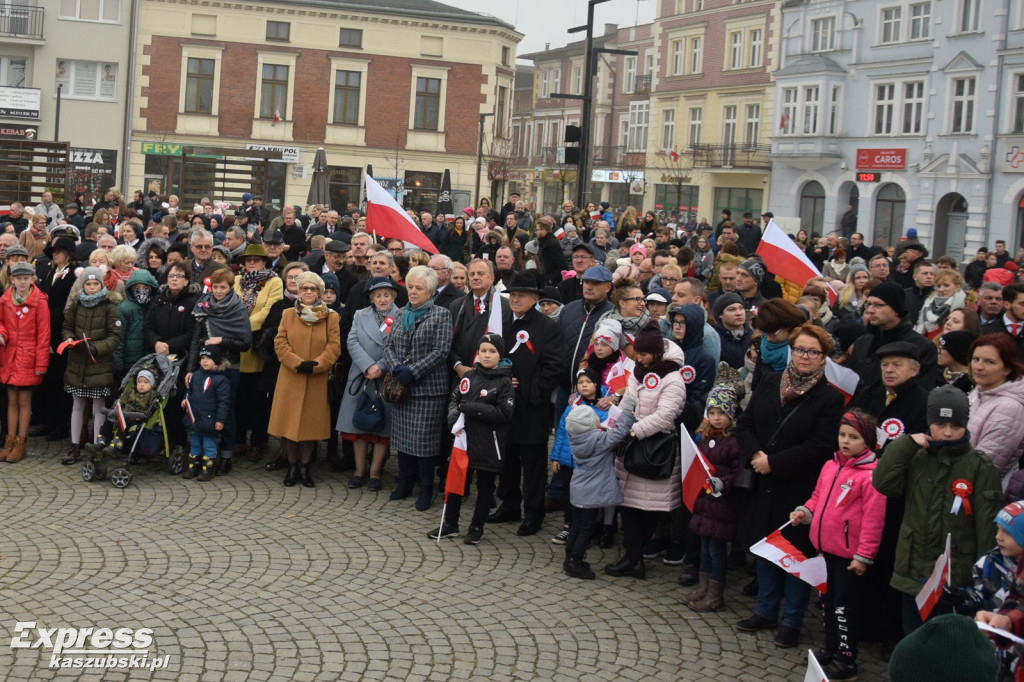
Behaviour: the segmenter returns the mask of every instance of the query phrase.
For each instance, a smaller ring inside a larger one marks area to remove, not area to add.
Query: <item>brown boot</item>
[[[698,575],[698,583],[696,589],[682,598],[683,602],[689,605],[704,598],[708,590],[709,576],[709,572],[700,572]]]
[[[26,437],[15,437],[13,445],[7,455],[6,460],[8,462],[14,463],[22,460],[26,453]]]
[[[0,461],[6,461],[8,456],[11,454],[15,439],[15,435],[8,433],[5,439],[3,447],[0,451]]]
[[[700,600],[689,602],[688,604],[691,609],[702,612],[716,611],[724,607],[724,581],[709,580],[707,592],[704,598]]]

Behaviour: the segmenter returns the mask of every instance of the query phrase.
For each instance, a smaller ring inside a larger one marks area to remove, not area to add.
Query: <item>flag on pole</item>
[[[941,594],[943,586],[950,583],[950,568],[951,534],[947,534],[944,552],[936,560],[932,573],[915,599],[922,621],[926,620],[937,603]]]
[[[276,108],[273,115],[273,121],[276,122],[281,122],[283,119],[281,115],[280,110],[279,108]]]
[[[763,259],[768,270],[772,273],[803,288],[811,278],[822,276],[820,272],[801,249],[795,244],[775,222],[772,218],[766,227],[760,243],[756,251]]]
[[[127,423],[120,400],[115,403],[115,412],[118,423],[122,433],[127,430]]]
[[[371,177],[367,175],[364,178],[366,186],[368,223],[374,234],[388,238],[400,239],[432,254],[437,254],[438,250],[392,196]]]
[[[812,650],[808,649],[808,665],[804,680],[804,682],[829,682],[820,664],[816,658]]]
[[[629,378],[635,370],[635,362],[628,358],[626,358],[612,366],[606,379],[606,383],[610,392],[617,393],[627,388]]]
[[[779,129],[784,130],[789,122],[790,120],[790,115],[787,113],[783,113],[781,117],[780,122]]]
[[[831,358],[826,358],[825,376],[829,384],[830,384],[842,393],[844,400],[844,404],[848,404],[856,390],[859,380],[859,375],[854,371],[848,368],[835,363]]]
[[[826,592],[827,571],[824,557],[814,557],[809,559],[782,535],[782,529],[791,524],[787,523],[750,547],[751,552],[773,563],[789,573],[813,586],[822,593]]]
[[[565,236],[565,229],[561,226],[557,226],[555,229],[553,234],[555,235],[557,239],[562,240]]]
[[[691,513],[694,511],[694,505],[701,492],[707,489],[706,483],[707,479],[714,475],[715,469],[702,456],[686,429],[681,429],[681,459],[682,481],[682,500]]]
[[[461,415],[451,431],[458,434],[455,437],[445,483],[444,501],[447,503],[449,493],[456,490],[459,495],[464,494],[468,468],[467,439],[465,431],[465,415]]]
[[[667,147],[660,150],[668,156],[673,163],[677,161],[681,155],[670,148]]]

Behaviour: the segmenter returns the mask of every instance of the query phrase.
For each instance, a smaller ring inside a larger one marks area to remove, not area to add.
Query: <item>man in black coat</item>
[[[573,247],[571,254],[571,266],[576,273],[574,277],[562,280],[556,286],[562,301],[566,305],[583,297],[583,274],[589,268],[596,264],[592,250],[587,243],[582,242]]]
[[[567,267],[561,245],[557,237],[553,234],[554,222],[550,217],[544,216],[538,220],[535,229],[535,234],[538,244],[542,267],[543,285],[557,286],[562,280],[561,274]]]
[[[434,270],[438,277],[438,287],[434,297],[434,304],[450,309],[452,304],[461,299],[465,294],[450,283],[453,264],[451,258],[442,254],[438,254],[431,257],[428,263],[429,267]]]
[[[906,317],[912,325],[916,324],[921,310],[925,301],[934,291],[935,267],[930,261],[923,259],[915,262],[913,269],[913,285],[905,289],[905,297]]]
[[[981,328],[981,334],[1004,333],[1009,334],[1017,345],[1019,357],[1024,358],[1024,284],[1010,284],[1002,289],[1002,298],[1005,308],[1003,315],[983,324]]]
[[[919,375],[921,368],[918,347],[911,343],[899,341],[884,345],[875,352],[880,364],[881,381],[865,386],[859,386],[848,407],[859,408],[876,418],[880,428],[887,434],[887,441],[892,441],[904,433],[920,433],[927,429],[926,407],[928,392],[919,385]]]
[[[521,273],[509,285],[509,303],[512,313],[512,323],[503,329],[503,336],[513,367],[513,384],[515,388],[515,410],[504,469],[500,479],[502,505],[488,520],[488,524],[519,520],[521,502],[524,512],[524,520],[517,532],[520,536],[534,535],[539,531],[545,515],[544,490],[547,478],[547,444],[551,429],[552,414],[550,400],[565,359],[564,338],[558,324],[535,308],[541,293],[536,276],[532,273]]]
[[[879,247],[873,247],[864,244],[864,235],[858,232],[854,232],[850,237],[850,246],[847,250],[848,262],[857,257],[863,258],[866,267],[873,256],[881,252]]]
[[[512,315],[508,300],[494,290],[494,263],[481,259],[473,259],[469,265],[468,274],[469,293],[449,306],[453,322],[453,341],[448,356],[448,365],[455,374],[457,379],[461,379],[473,366],[480,338],[487,332],[492,304],[501,306],[502,329],[511,327]]]
[[[914,331],[905,316],[905,300],[904,289],[896,282],[884,282],[871,289],[866,300],[864,318],[868,333],[858,339],[853,345],[850,358],[847,366],[857,372],[860,378],[857,391],[866,390],[883,381],[879,359],[875,354],[878,349],[887,344],[898,341],[908,342],[917,348],[920,365],[920,385],[926,392],[939,385],[942,381],[937,362],[937,349],[935,344],[922,335]]]

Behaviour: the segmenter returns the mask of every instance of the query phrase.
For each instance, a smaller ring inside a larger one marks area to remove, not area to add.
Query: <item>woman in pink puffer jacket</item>
[[[663,431],[675,431],[677,418],[682,412],[686,397],[685,383],[680,372],[685,363],[683,353],[677,345],[664,339],[656,321],[650,321],[634,338],[633,346],[637,356],[635,373],[629,378],[629,392],[637,396],[636,419],[630,434],[641,440]],[[626,553],[617,563],[605,567],[605,573],[614,576],[645,577],[643,547],[652,536],[659,519],[658,514],[678,508],[681,502],[680,460],[676,449],[676,459],[670,478],[662,480],[646,479],[626,471],[621,457],[615,459],[616,476],[623,492],[622,512],[623,542]]]

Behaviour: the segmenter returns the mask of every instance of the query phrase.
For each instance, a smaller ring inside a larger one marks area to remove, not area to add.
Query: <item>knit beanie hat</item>
[[[497,349],[499,356],[503,359],[507,357],[504,340],[501,335],[493,333],[487,333],[482,336],[478,343],[478,347],[484,343],[488,343],[492,345]]]
[[[565,429],[567,434],[571,437],[585,433],[590,430],[597,428],[599,424],[598,416],[592,408],[586,405],[577,405],[571,409],[565,420]]]
[[[633,343],[633,347],[636,352],[641,353],[664,354],[664,338],[657,322],[652,320],[635,335]]]
[[[593,343],[602,342],[616,350],[620,350],[622,339],[622,332],[621,325],[617,320],[607,319],[598,323],[593,335]]]
[[[151,386],[155,386],[156,384],[155,376],[152,371],[146,369],[142,369],[137,375],[136,380],[145,378]]]
[[[947,614],[931,619],[901,641],[892,652],[889,664],[889,673],[891,682],[995,682],[999,666],[993,645],[970,618],[961,615]]]
[[[211,358],[216,365],[218,365],[224,360],[224,352],[220,345],[207,345],[202,348],[200,352],[200,356],[206,356]]]
[[[709,410],[714,407],[720,409],[732,419],[736,418],[738,402],[735,390],[731,385],[721,384],[715,384],[709,392],[706,402],[706,408]]]
[[[868,295],[880,299],[894,310],[899,317],[905,317],[905,293],[903,287],[895,282],[884,282],[877,285],[871,289]]]
[[[939,339],[939,344],[940,348],[945,349],[960,365],[968,365],[968,354],[971,344],[979,337],[975,333],[964,330],[957,330],[942,335]]]
[[[998,513],[995,519],[996,524],[1013,537],[1017,544],[1024,548],[1024,519],[1021,515],[1024,510],[1024,502],[1018,501],[1007,505]]]
[[[852,281],[853,276],[858,272],[862,272],[870,274],[868,267],[861,262],[859,262],[851,265],[849,270],[848,281]]]
[[[869,449],[873,450],[877,443],[877,430],[875,426],[868,418],[865,414],[857,411],[851,411],[844,413],[839,424],[848,426],[854,429],[862,438]]]
[[[734,292],[726,292],[719,296],[715,301],[712,307],[712,311],[715,319],[719,319],[724,311],[731,305],[738,303],[742,305],[743,301],[742,297],[738,294]]]
[[[104,275],[100,268],[93,266],[88,266],[82,272],[81,279],[82,283],[93,280],[102,283]]]
[[[576,375],[577,382],[580,376],[585,376],[600,389],[602,384],[601,375],[602,374],[595,369],[590,367],[584,367],[579,370]],[[599,395],[600,397],[600,390]]]
[[[958,427],[967,427],[970,411],[970,407],[967,396],[963,391],[950,385],[945,385],[934,389],[928,395],[926,414],[928,424],[944,423],[949,422]]]
[[[756,259],[750,258],[739,264],[739,267],[747,272],[755,281],[759,285],[761,284],[766,272],[766,269],[762,261]]]

